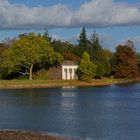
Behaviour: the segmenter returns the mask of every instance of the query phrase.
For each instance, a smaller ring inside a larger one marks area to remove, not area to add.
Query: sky
[[[90,38],[95,29],[98,35],[99,35],[100,41],[103,47],[109,49],[114,50],[117,45],[124,42],[129,39],[133,41],[135,46],[136,50],[140,52],[140,0],[0,0],[0,39],[1,41],[7,38],[11,38],[16,37],[21,33],[34,32],[38,33],[39,32],[43,33],[45,28],[47,28],[51,36],[56,39],[60,39],[64,41],[69,41],[72,43],[77,43],[77,40],[82,27],[85,26],[87,30],[87,36]]]

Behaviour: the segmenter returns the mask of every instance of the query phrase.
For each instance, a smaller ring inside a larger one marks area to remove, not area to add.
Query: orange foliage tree
[[[81,58],[75,55],[71,52],[67,51],[64,51],[63,54],[64,60],[71,60],[75,62],[75,63],[79,63],[81,59]]]
[[[114,54],[112,66],[113,70],[113,73],[116,78],[133,78],[137,77],[139,72],[138,71],[138,59],[136,55],[135,49],[134,49],[133,45],[130,45],[130,41],[124,45],[120,45],[116,48],[116,52]],[[132,42],[131,44],[133,44]]]

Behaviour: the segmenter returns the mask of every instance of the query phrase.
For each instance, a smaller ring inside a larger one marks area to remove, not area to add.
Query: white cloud
[[[93,0],[81,6],[79,10],[75,12],[73,19],[74,23],[76,22],[77,24],[82,25],[80,24],[85,25],[99,27],[111,26],[116,25],[136,25],[140,23],[140,8],[136,7],[137,6],[132,6],[126,3],[116,3],[112,0]]]
[[[64,39],[58,35],[53,35],[55,34],[51,35],[52,39],[55,40],[59,40],[64,41]]]
[[[47,7],[29,7],[25,5],[10,4],[8,0],[0,0],[0,27],[1,29],[26,28],[26,29],[31,28],[41,28],[48,27],[46,28],[55,27],[77,27],[81,26],[92,27],[103,27],[129,25],[139,25],[140,23],[140,7],[135,5],[131,5],[127,3],[118,2],[114,2],[114,0],[92,0],[88,2],[83,4],[77,9],[73,10],[74,9],[69,9],[66,5],[58,4],[53,6]]]
[[[49,7],[33,7],[33,8],[25,6],[26,5],[14,5],[9,3],[8,0],[0,0],[0,27],[1,29],[10,28],[32,28],[49,27],[53,27],[58,26],[56,27],[63,26],[67,26],[69,23],[69,15],[71,15],[69,10],[68,10],[66,6],[60,4]]]

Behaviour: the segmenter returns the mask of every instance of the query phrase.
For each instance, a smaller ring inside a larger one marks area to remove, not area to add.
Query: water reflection
[[[139,95],[140,88],[140,84],[134,84],[127,86],[117,86],[115,85],[106,87],[102,87],[70,88],[64,88],[36,89],[30,89],[8,90],[0,90],[0,128],[9,129],[15,129],[51,132],[69,135],[75,136],[79,136],[85,139],[90,138],[100,140],[115,140],[140,139],[140,132],[139,134],[140,126],[140,114],[139,110],[140,106],[140,93]]]

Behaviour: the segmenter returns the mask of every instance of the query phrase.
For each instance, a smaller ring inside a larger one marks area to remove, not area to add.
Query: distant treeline
[[[32,33],[24,34],[19,35],[18,37],[10,40],[6,40],[0,43],[0,79],[25,79],[29,78],[30,80],[35,79],[49,79],[49,75],[47,75],[47,71],[49,67],[56,66],[60,65],[63,60],[71,60],[80,65],[79,66],[77,73],[79,80],[90,81],[94,78],[100,79],[103,77],[127,78],[134,78],[140,75],[140,64],[139,60],[140,56],[135,50],[133,42],[129,40],[122,44],[117,46],[115,52],[110,51],[112,50],[104,49],[101,45],[100,40],[97,33],[94,31],[90,40],[89,38],[88,40],[85,27],[83,27],[79,36],[78,44],[76,45],[72,44],[68,42],[64,42],[60,40],[55,40],[49,35],[47,30],[45,30],[43,35],[39,34]]]

